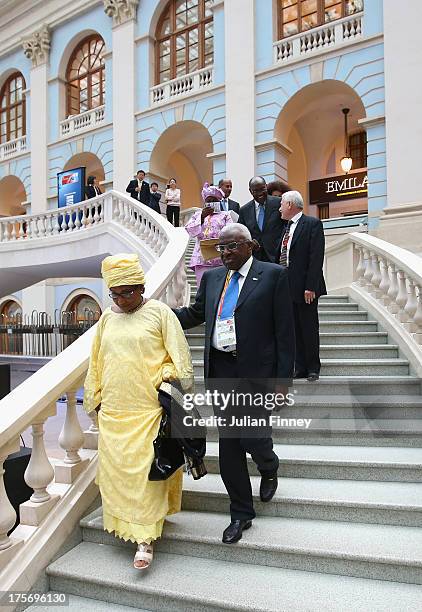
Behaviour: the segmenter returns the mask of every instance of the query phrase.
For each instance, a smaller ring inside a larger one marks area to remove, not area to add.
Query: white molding
[[[222,159],[226,157],[226,153],[225,151],[223,152],[213,152],[206,154],[206,157],[212,160],[217,159]]]
[[[90,289],[81,286],[71,291],[64,300],[61,306],[60,311],[66,311],[71,302],[76,298],[80,296],[87,296],[92,298],[97,304],[100,310],[103,312],[104,308],[101,303],[102,301],[96,293]],[[90,280],[95,280],[94,278]],[[80,280],[77,281],[80,283]]]
[[[381,125],[385,124],[386,120],[386,116],[381,115],[380,116],[364,118],[358,120],[358,124],[365,128],[366,129],[377,125]]]
[[[258,143],[254,144],[256,152],[260,152],[273,149],[278,149],[285,155],[289,156],[293,152],[291,148],[286,145],[281,143],[275,139],[272,139]]]
[[[69,142],[75,140],[75,141],[79,140],[89,134],[92,134],[96,132],[99,132],[108,128],[113,127],[112,121],[107,123],[103,123],[99,126],[88,129],[66,136],[60,137],[55,141],[47,143],[47,149],[61,144],[64,142]],[[88,150],[83,152],[89,152]]]
[[[179,99],[172,99],[168,101],[150,106],[143,111],[139,110],[135,112],[135,118],[140,117],[138,116],[147,117],[167,109],[169,107],[172,109],[176,109],[194,101],[201,99],[205,99],[217,93],[224,92],[225,90],[225,84],[208,87],[205,92],[205,90],[201,92],[196,92]]]
[[[20,307],[22,310],[22,300],[16,297],[15,295],[10,294],[0,298],[0,311],[1,311],[3,307],[7,302],[12,301],[16,302]]]

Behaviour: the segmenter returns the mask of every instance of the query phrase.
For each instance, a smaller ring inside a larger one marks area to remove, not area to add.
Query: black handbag
[[[154,481],[166,480],[180,468],[185,463],[185,459],[183,451],[178,440],[171,437],[170,416],[164,412],[162,416],[158,433],[156,438],[153,443],[154,451],[154,458],[152,462],[149,474],[149,480]]]

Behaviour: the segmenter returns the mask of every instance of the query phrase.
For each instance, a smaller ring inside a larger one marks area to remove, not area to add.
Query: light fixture
[[[347,174],[351,171],[353,161],[349,153],[348,131],[347,124],[347,117],[350,110],[349,108],[343,108],[342,111],[344,115],[344,155],[340,161],[341,167],[344,173]]]

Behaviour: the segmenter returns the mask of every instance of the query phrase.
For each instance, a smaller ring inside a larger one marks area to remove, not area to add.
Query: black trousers
[[[273,449],[273,444],[270,427],[264,427],[253,430],[253,437],[247,437],[251,435],[251,430],[247,428],[237,430],[240,436],[232,437],[225,427],[219,430],[219,455],[220,473],[230,499],[230,512],[232,521],[253,519],[256,515],[254,510],[251,484],[248,470],[246,453],[249,453],[256,464],[261,475],[273,475],[278,471],[279,460]],[[210,378],[208,382],[208,387],[227,393],[233,389],[232,379],[239,379],[236,358],[228,354],[211,348],[210,357]],[[238,417],[241,411],[229,406],[224,413],[228,423],[235,412]],[[268,417],[268,412],[262,408],[262,415]],[[218,416],[222,416],[222,412],[218,411]],[[225,379],[229,379],[225,385]],[[253,411],[255,417],[257,411]],[[248,409],[242,412],[247,413]]]
[[[166,212],[167,220],[171,223],[176,227],[179,227],[180,208],[179,206],[167,205]]]
[[[320,343],[319,334],[318,299],[315,299],[311,304],[301,303],[294,303],[293,306],[295,326],[296,346],[295,371],[302,374],[315,373],[319,373],[321,366],[319,354]]]

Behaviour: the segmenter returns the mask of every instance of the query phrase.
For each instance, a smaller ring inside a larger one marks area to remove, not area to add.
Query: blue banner
[[[64,207],[79,203],[85,200],[85,167],[81,167],[65,171],[57,174],[58,192],[58,207]]]

